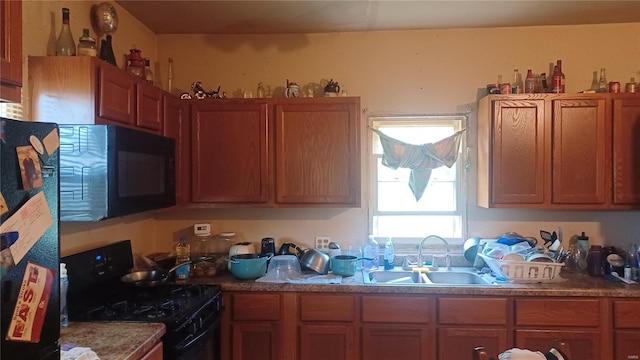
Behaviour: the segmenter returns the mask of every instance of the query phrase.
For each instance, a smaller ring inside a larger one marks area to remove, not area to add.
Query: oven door
[[[220,325],[223,309],[221,302],[221,294],[217,294],[193,314],[188,321],[183,324],[177,329],[163,336],[164,360],[221,360],[220,335]]]
[[[220,318],[208,328],[202,331],[192,340],[187,343],[178,345],[170,349],[165,348],[165,353],[168,349],[170,354],[165,354],[165,359],[186,360],[221,360],[220,349]]]

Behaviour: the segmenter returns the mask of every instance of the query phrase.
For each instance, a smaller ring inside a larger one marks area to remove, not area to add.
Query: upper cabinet
[[[621,209],[640,208],[640,181],[635,171],[640,163],[639,146],[634,140],[640,133],[640,94],[532,94],[528,95],[500,95],[484,97],[479,103],[478,128],[478,205],[485,207],[554,209]]]
[[[0,101],[21,102],[22,72],[22,4],[21,0],[0,0],[0,27],[1,31],[0,48]]]
[[[193,100],[191,109],[192,149],[192,202],[223,207],[233,206],[286,207],[305,206],[360,207],[360,102],[358,97],[332,98]]]
[[[163,91],[142,79],[97,58],[85,56],[73,57],[29,57],[29,81],[31,101],[31,112],[33,120],[72,124],[111,124],[134,128],[158,134],[162,133],[164,109],[162,103]]]

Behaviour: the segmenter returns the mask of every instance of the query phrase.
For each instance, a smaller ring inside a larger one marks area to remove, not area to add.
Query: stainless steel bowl
[[[330,266],[330,259],[329,255],[320,251],[316,249],[311,248],[303,251],[299,262],[303,269],[309,269],[323,275],[328,274]]]

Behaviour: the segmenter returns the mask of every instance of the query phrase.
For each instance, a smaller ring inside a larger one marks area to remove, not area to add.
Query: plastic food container
[[[272,280],[283,280],[292,279],[300,276],[301,272],[301,268],[298,259],[295,255],[279,255],[272,257],[269,263],[266,275],[264,276]]]
[[[513,282],[531,282],[535,283],[544,282],[550,282],[559,277],[559,273],[564,263],[537,262],[500,260],[494,259],[483,254],[478,254],[495,274]]]

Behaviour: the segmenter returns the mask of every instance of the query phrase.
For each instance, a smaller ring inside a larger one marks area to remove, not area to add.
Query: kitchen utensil
[[[344,276],[352,276],[356,273],[357,269],[357,262],[361,260],[372,260],[369,258],[363,258],[351,255],[338,255],[331,257],[331,266],[333,274]]]
[[[309,248],[310,249],[302,250],[299,254],[300,264],[303,269],[307,269],[312,270],[320,274],[324,275],[328,273],[330,268],[330,258],[328,254],[324,253],[317,249]]]
[[[242,242],[234,244],[230,248],[229,253],[229,257],[236,255],[247,254],[252,254],[256,252],[253,244],[249,242]],[[228,265],[228,269],[231,270],[231,264],[229,261]]]
[[[173,266],[170,270],[156,269],[148,271],[138,271],[130,273],[121,277],[121,282],[132,284],[139,287],[153,287],[161,285],[169,279],[171,273],[180,267],[191,263],[191,261],[185,261]]]
[[[471,238],[467,239],[463,245],[463,250],[464,256],[466,260],[472,263],[474,262],[477,254],[478,248],[478,246],[480,242],[480,238],[474,237],[475,238]]]
[[[299,261],[297,257],[293,255],[278,255],[271,258],[269,262],[267,272],[265,276],[271,279],[276,280],[283,280],[290,279],[298,277],[301,273],[301,269]]]
[[[279,249],[277,253],[277,255],[297,255],[299,256],[302,251],[298,246],[292,243],[283,243]]]
[[[240,279],[251,280],[256,279],[265,275],[267,268],[267,261],[273,257],[272,253],[263,255],[253,253],[255,254],[240,254],[231,256],[230,259],[224,259],[230,263],[231,267],[230,269],[233,276]]]
[[[622,277],[616,272],[612,272],[611,275],[617,278],[623,282],[627,284],[636,284],[639,283],[633,280],[626,279]]]

